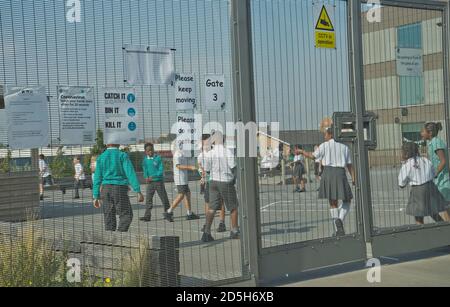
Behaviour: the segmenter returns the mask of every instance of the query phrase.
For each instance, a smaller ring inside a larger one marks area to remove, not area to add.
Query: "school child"
[[[44,200],[44,187],[50,186],[54,184],[53,183],[51,172],[45,160],[45,156],[42,154],[40,155],[39,156],[39,163],[38,161],[39,167],[39,175],[41,180],[40,181],[39,187],[40,193],[40,201]]]
[[[198,157],[199,172],[201,176],[201,190],[204,196],[205,206],[205,214],[207,214],[209,210],[210,206],[209,207],[210,201],[210,181],[211,183],[210,173],[205,171],[203,167],[205,164],[205,160],[211,148],[210,141],[210,135],[202,135],[202,143],[201,152]],[[218,227],[216,231],[219,233],[223,233],[227,231],[225,221],[226,216],[225,207],[222,200],[222,206],[220,212],[220,222]],[[206,223],[203,227],[202,232],[204,232],[206,227]]]
[[[316,179],[316,181],[320,183],[321,176],[322,172],[322,163],[320,159],[316,159],[314,165],[314,172]],[[317,151],[319,149],[319,145],[317,145],[314,147],[314,151]]]
[[[144,197],[141,192],[141,187],[133,166],[127,154],[119,150],[120,145],[109,144],[105,152],[97,158],[94,180],[93,189],[94,207],[98,209],[103,206],[105,229],[107,231],[129,232],[128,231],[133,219],[133,212],[128,193],[130,185],[135,192],[138,193],[138,202],[143,203]],[[118,228],[117,226],[116,215],[120,217]]]
[[[436,175],[434,182],[440,192],[446,201],[450,204],[450,181],[449,158],[447,146],[443,140],[438,137],[439,132],[443,130],[442,123],[427,123],[422,130],[421,134],[423,141],[427,142],[428,152],[428,157],[432,162]],[[440,214],[446,222],[450,222],[450,209],[448,206],[446,210]]]
[[[210,200],[209,209],[206,216],[206,226],[202,236],[201,241],[205,243],[215,241],[211,234],[211,228],[216,212],[222,208],[222,200],[226,207],[231,213],[231,228],[230,239],[240,239],[240,233],[238,223],[238,209],[239,205],[235,186],[236,178],[236,164],[234,154],[224,146],[224,138],[221,132],[215,132],[212,137],[213,148],[208,154],[205,160],[203,167],[205,171],[210,173],[211,182],[209,187],[210,193]]]
[[[85,182],[86,182],[86,178],[83,167],[80,160],[80,157],[76,156],[73,161],[75,173],[74,178],[74,186],[75,194],[74,199],[80,199],[79,190],[81,186],[82,191],[86,185]]]
[[[439,191],[434,183],[435,173],[433,165],[430,160],[420,156],[418,144],[413,143],[405,143],[402,148],[402,159],[403,163],[399,176],[399,187],[404,188],[409,184],[411,187],[411,191],[406,212],[407,215],[414,216],[417,224],[424,225],[424,217],[429,216],[433,218],[437,222],[443,221],[439,214],[446,210],[447,202]]]
[[[170,208],[164,214],[165,219],[170,222],[174,222],[173,215],[173,211],[178,207],[180,203],[184,201],[185,206],[187,211],[186,219],[189,221],[201,219],[199,216],[192,212],[191,207],[191,192],[189,186],[189,180],[188,176],[190,171],[197,171],[197,168],[195,166],[189,165],[188,160],[184,155],[182,150],[177,146],[175,141],[172,147],[174,153],[173,160],[173,167],[174,181],[177,188],[177,195]]]
[[[300,147],[296,146],[294,150],[294,159],[292,163],[293,173],[294,188],[294,193],[302,193],[306,192],[306,182],[304,178],[302,177],[306,174],[305,167],[305,161],[304,157],[300,154]]]
[[[353,166],[349,147],[334,140],[333,131],[333,127],[323,128],[324,132],[325,142],[313,153],[308,153],[302,150],[301,153],[307,158],[314,160],[322,160],[323,170],[319,192],[319,198],[328,200],[331,208],[330,213],[333,220],[336,231],[336,236],[345,236],[344,222],[350,211],[351,203],[353,199],[353,194],[347,178],[346,169],[352,177],[353,185],[355,185],[355,174]],[[338,206],[339,201],[342,201],[342,206]]]
[[[139,220],[146,222],[150,222],[152,218],[153,200],[155,193],[159,193],[158,194],[164,207],[164,213],[171,207],[169,201],[165,186],[164,175],[164,167],[163,162],[160,156],[155,154],[154,145],[150,143],[145,145],[145,156],[142,164],[143,166],[144,177],[147,185],[146,196],[146,204],[147,208],[144,217]]]
[[[95,155],[91,157],[90,164],[91,175],[92,185],[93,187],[95,173],[96,169],[96,162],[98,158],[98,156],[95,156]]]

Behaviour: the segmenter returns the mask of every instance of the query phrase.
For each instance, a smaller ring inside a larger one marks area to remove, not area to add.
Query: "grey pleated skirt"
[[[302,176],[306,174],[305,168],[303,164],[304,163],[296,163],[293,170],[293,176],[299,178],[304,177]]]
[[[410,196],[408,203],[406,214],[411,216],[418,217],[423,217],[432,216],[440,213],[446,211],[448,206],[448,202],[444,198],[436,186],[433,182],[430,182],[420,186],[412,186]]]
[[[335,200],[333,201],[342,200],[348,202],[353,199],[353,193],[351,188],[344,168],[325,167],[322,174],[320,187],[319,192],[319,199]]]

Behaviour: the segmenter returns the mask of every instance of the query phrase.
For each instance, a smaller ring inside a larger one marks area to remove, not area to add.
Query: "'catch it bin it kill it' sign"
[[[315,46],[317,48],[332,49],[336,49],[336,36],[334,24],[334,6],[329,5],[317,3],[314,5],[315,9]]]

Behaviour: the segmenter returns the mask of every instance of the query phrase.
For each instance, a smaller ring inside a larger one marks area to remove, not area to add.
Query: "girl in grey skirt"
[[[410,216],[414,216],[417,224],[424,225],[424,217],[429,216],[433,218],[437,222],[443,221],[439,213],[444,212],[448,204],[434,183],[435,173],[434,168],[430,160],[420,156],[418,144],[413,143],[404,143],[402,150],[402,155],[403,165],[399,175],[399,186],[404,189],[409,184],[411,188],[406,214]]]
[[[328,200],[331,208],[330,211],[336,230],[336,236],[345,236],[344,222],[350,210],[350,204],[353,199],[353,195],[346,172],[347,169],[352,178],[353,184],[355,184],[355,173],[352,165],[352,161],[349,147],[341,143],[335,141],[333,135],[333,128],[331,127],[326,129],[325,134],[325,142],[313,153],[301,152],[305,157],[314,160],[320,160],[324,168],[321,177],[321,182],[319,192],[319,198]],[[339,201],[342,201],[342,205],[339,207]]]

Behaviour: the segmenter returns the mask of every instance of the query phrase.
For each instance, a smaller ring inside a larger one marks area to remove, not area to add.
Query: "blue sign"
[[[135,122],[130,122],[128,126],[129,130],[133,132],[134,131],[137,129],[137,126]]]
[[[134,103],[136,100],[136,98],[134,94],[130,93],[129,95],[128,93],[127,99],[129,103]]]
[[[128,111],[128,115],[131,117],[135,117],[136,115],[136,110],[133,108],[129,108]]]

